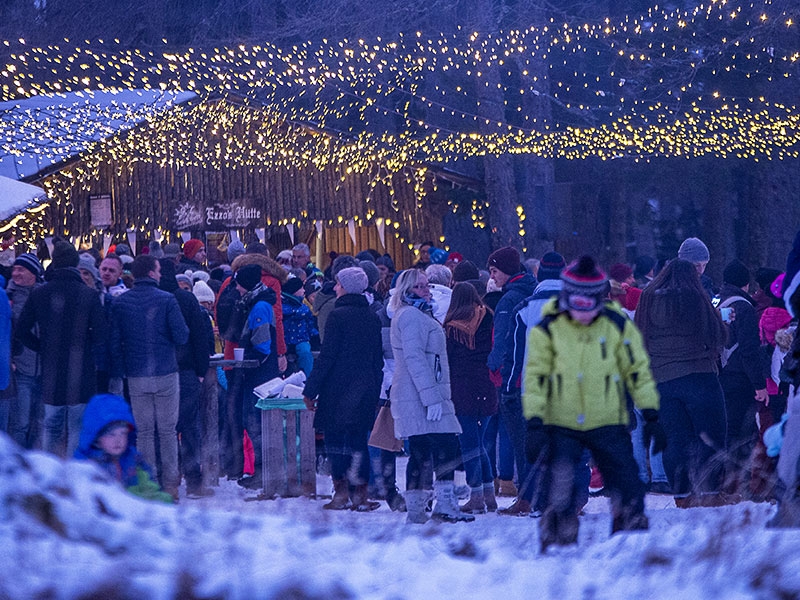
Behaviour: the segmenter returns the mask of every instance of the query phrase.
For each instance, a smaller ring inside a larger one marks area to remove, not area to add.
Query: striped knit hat
[[[607,296],[609,291],[609,281],[605,273],[598,268],[593,258],[589,256],[583,256],[560,273],[563,287],[559,297],[559,307],[563,310],[591,311],[599,307]]]
[[[30,253],[24,253],[17,257],[12,265],[23,267],[35,275],[38,282],[43,280],[44,271],[40,262],[36,256]]]

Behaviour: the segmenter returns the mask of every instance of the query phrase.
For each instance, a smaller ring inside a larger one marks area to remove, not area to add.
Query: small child
[[[129,406],[122,397],[111,394],[101,394],[93,397],[85,408],[79,443],[74,455],[76,459],[91,460],[97,463],[116,480],[120,482],[127,491],[142,498],[172,503],[174,499],[170,494],[161,491],[157,483],[153,481],[152,472],[135,446],[136,434],[135,423]]]
[[[546,508],[540,522],[540,544],[543,552],[551,544],[567,545],[577,543],[580,507],[576,506],[575,472],[585,448],[589,449],[611,494],[613,531],[648,529],[648,520],[644,513],[645,484],[639,479],[630,435],[627,429],[628,419],[626,388],[644,417],[644,441],[647,448],[654,439],[653,453],[660,453],[666,445],[666,435],[658,420],[659,397],[649,367],[649,362],[638,328],[611,303],[605,301],[609,287],[608,279],[591,257],[584,256],[561,273],[563,285],[559,298],[552,298],[543,309],[543,320],[529,332],[524,379],[523,409],[527,420],[526,452],[529,462],[536,463],[542,455],[551,475]]]
[[[308,376],[313,366],[313,357],[311,349],[311,338],[318,334],[316,320],[309,307],[302,301],[306,290],[300,277],[290,275],[288,279],[282,286],[282,299],[284,334],[286,345],[293,348],[297,358],[297,366]]]

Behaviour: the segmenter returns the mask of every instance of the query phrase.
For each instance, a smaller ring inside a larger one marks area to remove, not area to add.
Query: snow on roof
[[[0,103],[0,176],[19,179],[31,176],[50,166],[70,158],[87,149],[91,144],[131,128],[151,116],[196,97],[195,93],[152,90],[120,90],[116,91],[90,91],[38,96]]]
[[[39,187],[5,177],[0,176],[0,221],[4,221],[39,204],[47,199],[45,191]]]

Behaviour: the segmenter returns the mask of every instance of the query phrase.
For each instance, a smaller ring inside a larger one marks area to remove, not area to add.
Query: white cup
[[[243,361],[244,359],[244,348],[235,348],[234,351],[234,359],[237,361]]]

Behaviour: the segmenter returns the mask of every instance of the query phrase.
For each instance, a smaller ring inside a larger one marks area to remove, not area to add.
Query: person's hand
[[[304,395],[303,400],[303,401],[307,409],[307,410],[312,411],[312,412],[316,410],[317,406],[316,401]]]
[[[285,355],[279,355],[278,358],[278,368],[281,373],[285,372],[286,371],[288,367],[288,363],[287,359]]]
[[[525,449],[526,457],[529,463],[535,464],[544,450],[549,446],[549,436],[544,427],[542,419],[538,417],[532,417],[527,424],[527,429],[525,437]]]
[[[755,391],[755,400],[758,402],[763,402],[765,406],[769,407],[769,395],[767,392],[766,388],[763,388]]]
[[[653,454],[657,454],[663,452],[667,445],[667,438],[666,433],[659,421],[658,411],[654,409],[646,409],[641,412],[645,422],[643,429],[643,439],[645,447],[649,452],[652,440],[652,450]]]
[[[427,420],[432,421],[437,421],[441,420],[443,411],[442,402],[434,404],[427,407]]]

